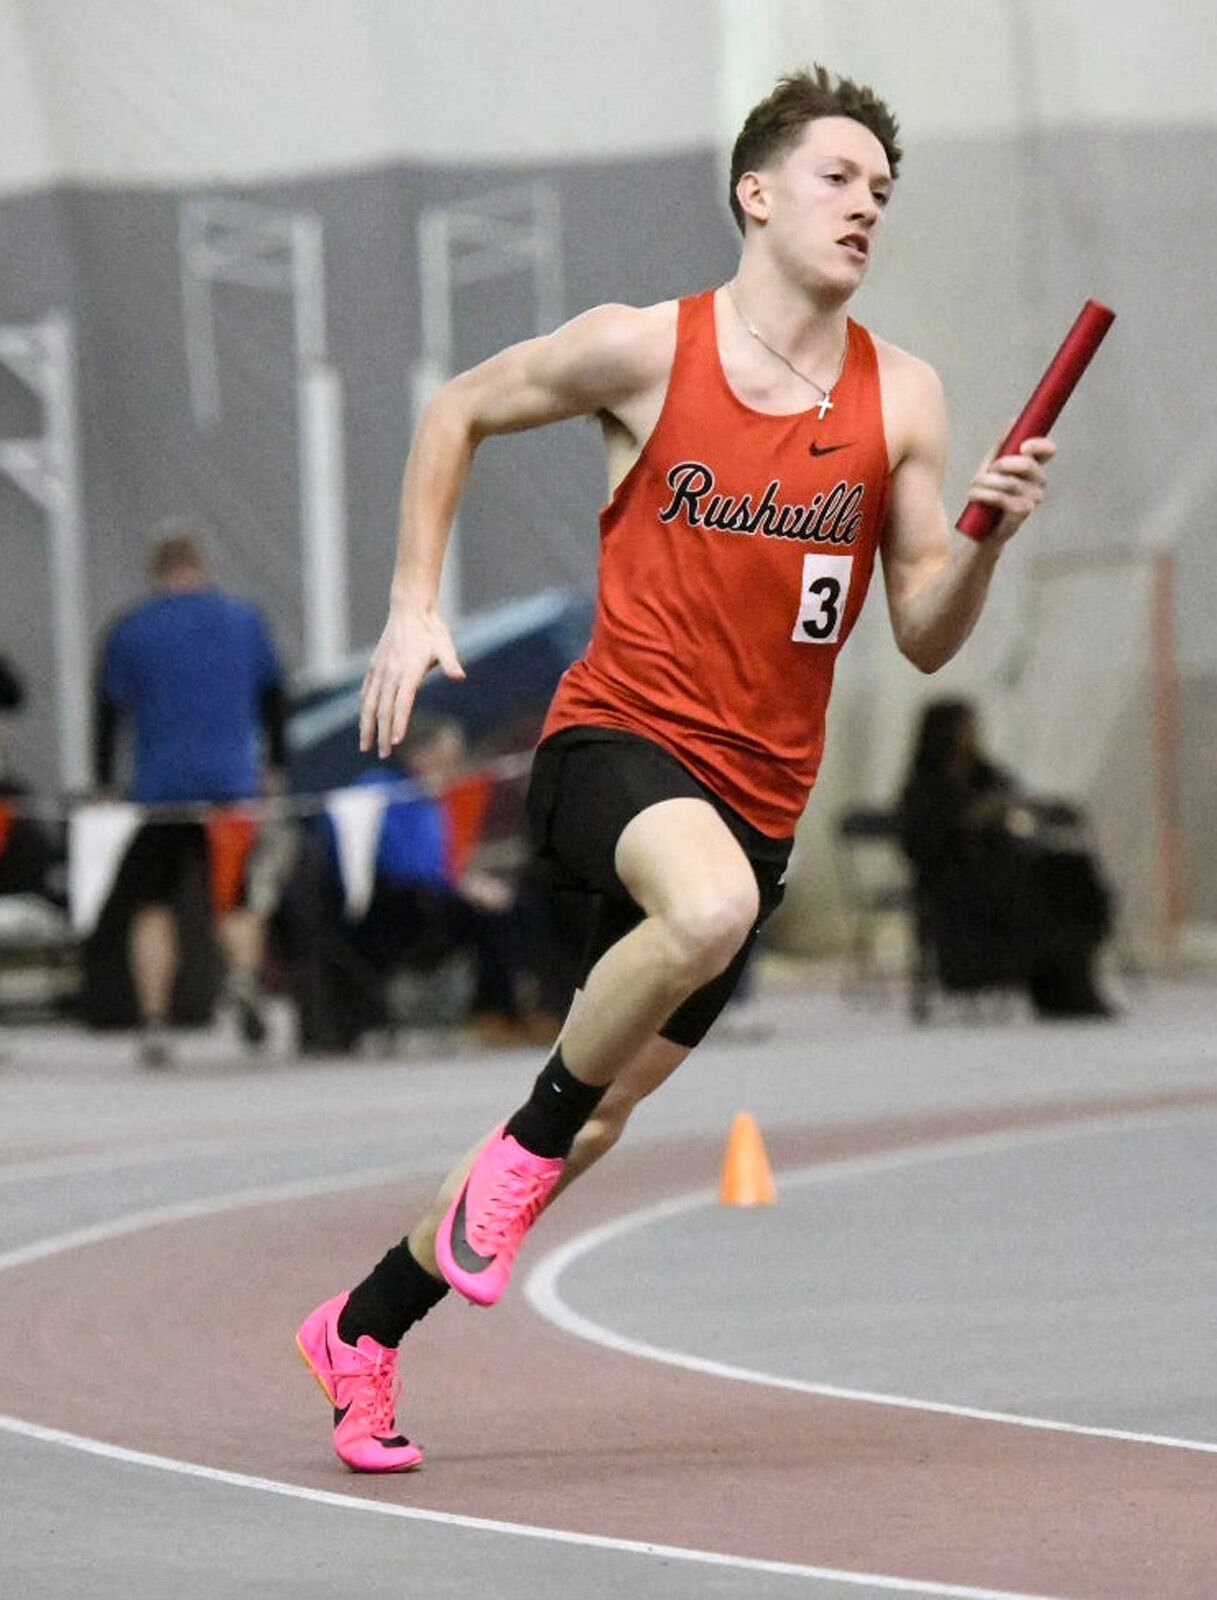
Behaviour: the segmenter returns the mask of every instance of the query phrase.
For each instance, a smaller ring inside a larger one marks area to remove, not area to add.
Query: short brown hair
[[[169,518],[158,524],[153,531],[153,539],[148,558],[149,578],[155,583],[161,582],[174,573],[188,568],[205,569],[205,561],[200,534],[193,524],[183,518]]]
[[[811,72],[805,69],[781,78],[772,92],[751,110],[734,144],[731,160],[729,202],[738,228],[744,232],[744,215],[735,191],[742,174],[760,169],[792,148],[809,122],[826,117],[847,117],[860,123],[875,135],[885,150],[893,180],[903,151],[897,141],[898,123],[886,104],[867,86],[861,86],[846,78],[835,76],[818,63]]]

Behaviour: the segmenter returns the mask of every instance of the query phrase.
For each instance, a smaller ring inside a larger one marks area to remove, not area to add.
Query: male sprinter
[[[846,314],[881,238],[900,154],[895,118],[871,91],[819,69],[787,78],[749,114],[733,150],[730,203],[744,239],[737,275],[718,289],[642,309],[603,304],[546,336],[515,345],[446,384],[427,409],[407,460],[389,618],[364,682],[360,741],[385,755],[404,735],[417,687],[435,661],[453,679],[463,673],[436,603],[445,544],[477,446],[484,438],[590,414],[602,422],[613,495],[603,513],[598,609],[591,644],[558,686],[535,759],[529,804],[536,846],[598,902],[597,922],[580,993],[528,1100],[455,1168],[425,1216],[359,1285],[316,1308],[298,1332],[300,1348],[335,1407],[337,1455],[358,1471],[406,1470],[422,1458],[394,1424],[397,1348],[406,1331],[452,1288],[485,1306],[502,1295],[520,1239],[559,1184],[577,1175],[614,1144],[633,1108],[685,1059],[726,1003],[758,929],[777,904],[793,834],[818,769],[835,658],[857,618],[878,552],[895,640],[906,658],[931,673],[955,655],[976,622],[1002,548],[1042,498],[1052,443],[1039,438],[980,469],[969,495],[1001,512],[996,533],[981,545],[952,533],[940,499],[947,429],[940,385],[927,364],[871,335]]]

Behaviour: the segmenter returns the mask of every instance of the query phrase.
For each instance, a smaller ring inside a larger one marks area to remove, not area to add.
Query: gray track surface
[[[823,1182],[782,1184],[776,1208],[753,1212],[693,1211],[660,1229],[642,1226],[577,1262],[561,1280],[562,1298],[588,1319],[654,1344],[789,1377],[1103,1426],[1217,1441],[1217,1160],[1217,1116],[1201,1105],[1072,1136],[975,1149]],[[51,1029],[0,1033],[0,1256],[147,1209],[323,1178],[355,1181],[371,1168],[435,1175],[522,1096],[537,1067],[535,1054],[463,1052],[390,1061],[296,1062],[283,1047],[251,1067],[222,1030],[187,1041],[173,1074],[140,1076],[125,1041]],[[20,1600],[300,1597],[634,1595],[871,1600],[918,1591],[744,1571],[384,1516],[208,1482],[0,1432],[5,1531],[0,1543],[0,1596]],[[895,1118],[1217,1090],[1217,988],[1206,982],[1158,982],[1138,990],[1119,1025],[1038,1027],[1029,1020],[911,1029],[898,1006],[855,1008],[815,978],[767,986],[757,1003],[764,1039],[717,1038],[637,1117],[629,1139],[662,1169],[667,1144],[699,1137],[720,1142],[736,1110],[751,1109],[776,1149],[786,1128],[847,1126]],[[604,1167],[606,1216],[630,1210],[631,1196],[612,1194]],[[182,1262],[166,1229],[166,1293]],[[410,1222],[388,1220],[385,1245]]]
[[[562,1295],[584,1315],[622,1334],[702,1358],[805,1381],[1217,1444],[1217,1255],[1213,1250],[1217,1189],[1217,1112],[1141,1117],[1125,1128],[1073,1126],[951,1151],[883,1172],[864,1165],[855,1177],[816,1168],[816,1182],[782,1184],[783,1229],[758,1210],[724,1214],[714,1206],[622,1235],[579,1262],[562,1280]],[[734,1266],[720,1271],[726,1238]],[[682,1264],[674,1286],[672,1259]]]
[[[497,1536],[491,1533],[365,1514],[355,1526],[350,1512],[334,1507],[281,1499],[222,1484],[204,1483],[121,1462],[105,1463],[105,1494],[98,1495],[98,1462],[45,1444],[17,1440],[5,1443],[4,1476],[8,1532],[0,1548],[0,1593],[10,1600],[84,1600],[128,1596],[146,1600],[296,1600],[459,1600],[526,1595],[539,1600],[568,1600],[572,1596],[646,1596],[650,1600],[752,1596],[757,1600],[785,1600],[807,1589],[807,1579],[694,1565],[661,1557]],[[913,1592],[816,1580],[814,1600],[898,1600]]]

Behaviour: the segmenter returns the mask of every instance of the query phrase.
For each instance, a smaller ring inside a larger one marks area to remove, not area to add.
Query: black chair
[[[936,1007],[948,1002],[953,1013],[969,1022],[1008,1020],[1016,1004],[1023,980],[1005,964],[989,962],[976,966],[976,946],[971,947],[968,972],[960,972],[949,948],[944,956],[940,949],[938,909],[933,900],[914,881],[910,898],[910,937],[912,953],[908,973],[908,1001],[910,1018],[917,1024],[929,1023]]]
[[[908,927],[913,928],[914,897],[910,871],[901,846],[899,814],[891,808],[858,806],[841,813],[836,822],[837,860],[843,903],[847,918],[845,991],[872,997],[882,989],[885,976],[877,959],[876,948],[881,928],[894,917],[902,918]],[[915,968],[916,958],[907,965]]]
[[[919,888],[902,843],[900,814],[895,808],[858,806],[841,813],[836,826],[839,875],[848,925],[843,989],[846,994],[866,998],[882,997],[892,977],[905,986],[910,1018],[919,1025],[930,1020],[936,1001],[951,992],[973,1016],[990,1008],[1003,1015],[1009,999],[1006,980],[1002,977],[956,990],[941,980],[933,904]],[[901,920],[904,936],[904,956],[900,967],[886,972],[877,959],[876,948],[882,929],[894,918]]]
[[[915,1022],[925,1023],[939,1002],[946,1002],[970,1020],[1006,1020],[1025,998],[1030,975],[1025,936],[1018,934],[1003,915],[995,920],[984,896],[960,895],[958,885],[927,889],[910,863],[912,876],[911,917],[913,952],[909,991],[910,1013]],[[1076,852],[1084,847],[1087,824],[1085,813],[1072,802],[1050,798],[1021,797],[1013,809],[1009,836],[1063,852]],[[1022,856],[1014,850],[1003,854],[999,880],[1012,895],[1017,891],[1008,873]],[[991,860],[986,872],[991,873],[996,865]]]

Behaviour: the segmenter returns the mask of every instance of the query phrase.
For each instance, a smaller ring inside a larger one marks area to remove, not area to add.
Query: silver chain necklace
[[[725,285],[729,298],[745,330],[765,349],[788,368],[795,376],[818,392],[821,398],[816,408],[820,420],[824,420],[828,412],[834,408],[831,394],[841,376],[848,350],[848,338],[833,380],[827,389],[796,367],[784,354],[769,343],[743,313],[730,282]]]

